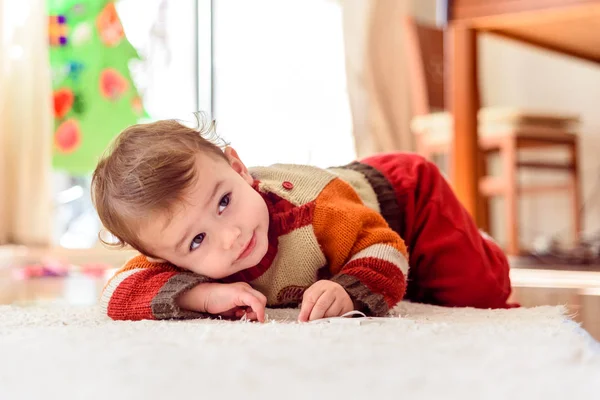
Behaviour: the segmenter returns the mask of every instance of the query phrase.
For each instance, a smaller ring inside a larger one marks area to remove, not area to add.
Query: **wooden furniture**
[[[596,63],[600,62],[600,36],[597,32],[600,21],[600,0],[441,0],[437,2],[447,11],[445,18],[449,28],[447,61],[451,71],[451,83],[447,86],[450,109],[454,120],[453,151],[454,155],[452,173],[454,188],[464,205],[477,220],[481,222],[483,210],[478,199],[479,172],[477,130],[477,112],[479,108],[479,94],[477,82],[477,53],[476,40],[478,32],[489,32],[563,54],[569,55]]]
[[[488,198],[501,195],[504,199],[507,228],[506,252],[516,256],[521,252],[518,230],[518,203],[521,194],[560,191],[567,191],[571,194],[573,223],[575,239],[581,230],[580,205],[580,188],[578,176],[577,135],[573,132],[579,121],[577,116],[495,107],[489,107],[478,110],[478,152],[480,173],[479,190],[482,214],[479,223],[480,228],[490,232]],[[404,22],[407,53],[408,57],[414,118],[410,127],[416,135],[417,151],[429,159],[440,153],[446,155],[452,153],[452,116],[446,111],[444,95],[444,30],[421,23],[408,16]],[[541,170],[564,171],[569,179],[568,184],[522,187],[518,181],[519,170],[533,168]],[[520,161],[518,155],[520,149],[545,149],[549,147],[561,147],[569,154],[570,161],[562,163],[554,162],[542,153],[542,161]],[[502,177],[487,176],[488,156],[498,153],[503,169]]]

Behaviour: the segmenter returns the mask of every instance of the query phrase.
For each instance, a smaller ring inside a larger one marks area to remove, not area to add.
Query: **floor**
[[[36,264],[33,260],[43,259],[38,251],[9,250],[0,248],[0,304],[35,305],[61,305],[65,304],[82,305],[95,305],[106,281],[117,267],[130,257],[134,253],[103,250],[75,251],[65,251],[55,254],[53,258],[44,257],[50,266],[58,260],[68,263],[67,277],[24,277],[28,267]],[[600,340],[600,271],[564,271],[559,269],[537,268],[512,268],[511,277],[514,287],[512,299],[526,308],[541,305],[566,305],[573,319],[581,324],[595,339]],[[86,265],[83,260],[102,259],[107,261],[101,265]],[[33,268],[30,272],[34,275],[40,271]]]

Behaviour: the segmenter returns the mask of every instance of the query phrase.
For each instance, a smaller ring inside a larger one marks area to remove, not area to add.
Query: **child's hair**
[[[108,241],[100,236],[100,240],[107,245],[121,247],[128,245],[148,256],[153,256],[140,241],[137,233],[142,222],[155,212],[170,212],[174,203],[182,200],[184,191],[193,185],[197,176],[195,169],[196,157],[200,152],[227,160],[221,148],[227,144],[216,135],[214,122],[206,123],[205,119],[197,115],[198,125],[196,129],[188,127],[175,120],[166,120],[145,124],[134,125],[124,130],[115,140],[99,162],[94,172],[91,185],[92,199],[104,228],[114,236],[114,240]]]

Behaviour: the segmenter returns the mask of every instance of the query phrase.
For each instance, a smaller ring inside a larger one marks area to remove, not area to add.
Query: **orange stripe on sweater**
[[[408,259],[407,249],[402,239],[393,231],[389,227],[384,219],[380,214],[364,205],[356,192],[349,185],[338,178],[329,183],[315,201],[316,205],[314,213],[313,223],[316,236],[328,261],[332,275],[337,274],[353,255],[374,244],[383,243],[390,245],[399,251]]]
[[[153,268],[160,268],[162,271],[167,270],[178,271],[177,267],[174,266],[168,263],[152,263],[147,260],[146,256],[142,255],[139,255],[132,258],[110,278],[103,288],[103,292],[115,277],[117,277],[120,273],[134,269],[142,268],[146,269]]]

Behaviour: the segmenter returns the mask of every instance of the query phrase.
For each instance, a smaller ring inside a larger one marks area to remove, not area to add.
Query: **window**
[[[151,120],[170,118],[192,119],[192,112],[203,110],[216,119],[218,132],[236,148],[247,165],[266,165],[274,163],[306,163],[324,167],[348,163],[355,157],[350,114],[346,85],[342,21],[341,10],[336,2],[328,0],[308,0],[301,2],[282,2],[274,0],[236,1],[184,0],[119,0],[116,6],[127,37],[143,59],[130,62],[132,74]],[[55,242],[66,248],[86,248],[95,246],[100,225],[89,196],[90,177],[75,177],[56,172],[54,176],[55,198]]]
[[[350,110],[346,86],[343,33],[341,9],[335,0],[307,0],[300,2],[269,0],[256,0],[251,2],[241,1],[214,2],[214,111],[219,133],[235,147],[247,165],[266,165],[279,162],[288,163],[304,163],[322,166],[329,166],[347,163],[355,157]]]

